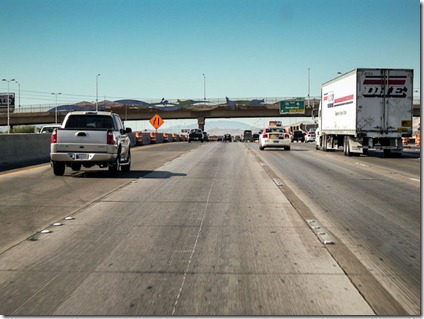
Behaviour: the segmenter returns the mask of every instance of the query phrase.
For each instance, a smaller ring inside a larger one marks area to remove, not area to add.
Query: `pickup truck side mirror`
[[[130,128],[126,128],[125,131],[125,133],[131,133],[132,131],[132,129]]]

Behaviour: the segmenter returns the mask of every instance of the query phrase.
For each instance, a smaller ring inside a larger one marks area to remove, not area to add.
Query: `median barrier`
[[[130,143],[131,147],[137,146],[136,145],[136,134],[134,133],[129,133],[128,136],[130,139]]]
[[[163,138],[163,133],[156,133],[156,143],[163,143],[164,139]]]
[[[50,150],[51,134],[24,133],[18,134],[19,133],[8,134],[0,134],[0,166],[6,167],[33,162],[48,162],[50,159]],[[147,145],[151,143],[150,138],[150,132],[142,132],[142,145]],[[131,141],[131,146],[136,146],[136,133],[128,133]],[[156,133],[156,143],[163,143],[163,133]]]
[[[142,145],[147,145],[151,143],[150,140],[150,133],[146,132],[143,132],[142,135]]]
[[[42,161],[49,161],[50,155],[50,148],[51,134],[39,134],[24,133],[20,134],[0,134],[0,166],[10,166],[17,165],[29,162]]]

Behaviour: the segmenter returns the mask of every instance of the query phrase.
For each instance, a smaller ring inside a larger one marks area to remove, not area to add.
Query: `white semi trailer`
[[[359,68],[351,71],[323,84],[321,91],[321,99],[317,118],[318,127],[316,139],[316,148],[324,151],[335,150],[342,146],[346,156],[364,154],[369,150],[383,150],[386,157],[392,153],[402,154],[402,137],[410,137],[412,133],[413,81],[413,69],[377,69]]]

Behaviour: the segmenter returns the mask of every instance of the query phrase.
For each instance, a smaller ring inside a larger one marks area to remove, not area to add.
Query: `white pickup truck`
[[[130,140],[128,134],[132,130],[129,128],[125,128],[118,114],[109,112],[71,112],[67,114],[60,128],[54,129],[52,134],[50,155],[51,163],[55,175],[60,176],[64,175],[66,165],[75,171],[79,171],[82,166],[87,168],[97,165],[103,168],[108,167],[110,173],[115,174],[119,171],[129,171],[131,163]]]

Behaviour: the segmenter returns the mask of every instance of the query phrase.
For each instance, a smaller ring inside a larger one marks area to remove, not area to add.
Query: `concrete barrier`
[[[0,134],[0,168],[18,167],[26,163],[47,162],[50,160],[50,148],[51,134],[35,134],[27,133],[17,134]],[[146,145],[150,144],[150,134],[147,132],[142,132],[142,145]],[[136,146],[136,139],[135,132],[128,134],[130,138],[132,147]],[[156,138],[156,143],[163,143],[163,133],[157,133]]]
[[[150,144],[150,133],[148,132],[142,132],[142,145],[146,145]]]
[[[48,161],[50,156],[50,146],[51,134],[25,134],[0,134],[0,165],[5,166],[35,161]]]

